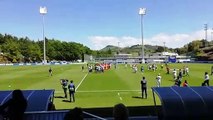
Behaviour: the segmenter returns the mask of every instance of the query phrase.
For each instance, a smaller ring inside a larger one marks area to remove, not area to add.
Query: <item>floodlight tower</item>
[[[119,47],[120,42],[118,42],[118,54],[120,54],[120,45]]]
[[[205,36],[205,40],[207,40],[207,36],[208,24],[204,24]]]
[[[141,37],[142,47],[141,51],[142,49],[141,53],[142,51],[142,63],[145,63],[144,54],[144,46],[143,33],[143,17],[146,13],[146,8],[139,8],[139,15],[141,15]]]
[[[166,52],[166,45],[165,47],[166,42],[163,42],[164,46],[164,52]]]
[[[213,29],[212,27],[211,34],[211,42],[213,39]]]
[[[40,7],[40,13],[42,16],[42,27],[43,41],[43,58],[44,56],[43,63],[46,64],[47,63],[46,56],[46,50],[45,37],[45,31],[44,33],[45,29],[44,20],[44,15],[47,14],[47,8],[45,7]]]

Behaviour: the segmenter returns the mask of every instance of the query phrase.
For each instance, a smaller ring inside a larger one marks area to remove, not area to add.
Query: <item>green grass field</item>
[[[99,107],[111,107],[118,103],[123,103],[128,106],[141,106],[154,105],[152,92],[150,88],[156,86],[156,77],[158,73],[161,73],[162,79],[162,86],[172,86],[174,83],[171,73],[170,75],[166,74],[166,69],[161,70],[159,64],[156,72],[146,70],[147,66],[144,65],[146,71],[142,74],[139,70],[138,73],[133,73],[131,67],[125,68],[125,65],[120,64],[116,70],[113,66],[110,70],[106,70],[105,73],[92,73],[88,74],[86,70],[83,73],[81,70],[81,65],[76,65],[55,65],[33,66],[0,66],[0,90],[9,90],[20,89],[24,90],[41,89],[55,89],[55,96],[64,96],[62,88],[60,84],[60,79],[65,78],[74,81],[77,89],[76,96],[76,103],[63,102],[64,98],[54,98],[54,104],[56,105],[56,109],[64,109],[76,107],[88,108]],[[169,64],[170,68],[175,68],[180,69],[185,65],[189,66],[190,76],[183,77],[183,80],[188,80],[189,86],[200,86],[204,79],[204,72],[206,71],[210,73],[210,69],[213,64],[183,64]],[[140,86],[140,81],[143,75],[145,76],[148,82],[148,99],[142,99],[137,97],[141,97]],[[53,76],[49,76],[48,71],[50,66],[53,70]],[[211,86],[213,83],[212,81],[209,82]],[[159,99],[157,104],[160,104]],[[210,80],[213,78],[211,75]],[[139,67],[142,65],[138,65],[138,69]]]

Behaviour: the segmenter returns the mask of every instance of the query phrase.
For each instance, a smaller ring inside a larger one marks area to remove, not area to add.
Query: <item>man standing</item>
[[[141,81],[141,85],[142,95],[142,99],[144,98],[144,94],[145,92],[145,97],[147,100],[147,82],[144,76]]]
[[[75,91],[75,86],[73,82],[73,80],[71,80],[69,86],[68,86],[70,98],[70,102],[75,102],[75,95],[74,97]]]
[[[61,82],[62,88],[64,92],[64,98],[67,98],[67,94],[68,80],[66,79],[61,79]]]
[[[141,66],[141,72],[144,73],[144,66]]]
[[[166,66],[167,73],[168,75],[170,70],[168,65],[166,65]]]
[[[205,72],[204,81],[204,83],[203,83],[206,87],[206,85],[209,86],[209,77],[208,72]]]
[[[49,71],[49,76],[52,76],[52,70],[50,66]]]
[[[161,77],[160,73],[159,73],[156,78],[157,86],[158,87],[160,87],[161,83]]]
[[[187,65],[185,69],[186,75],[187,76],[189,76],[189,67]]]
[[[81,68],[82,72],[84,72],[84,66],[83,64]]]

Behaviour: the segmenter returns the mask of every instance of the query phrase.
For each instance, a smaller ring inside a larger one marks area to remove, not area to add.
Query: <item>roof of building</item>
[[[198,119],[213,118],[213,92],[213,87],[178,87],[175,86],[171,87],[156,87],[152,88],[153,92],[155,92],[159,97],[161,101],[162,107],[162,112],[163,116],[167,119],[179,118],[180,119],[189,119],[187,118]]]

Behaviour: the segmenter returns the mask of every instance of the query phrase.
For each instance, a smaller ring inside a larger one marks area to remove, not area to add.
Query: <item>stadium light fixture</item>
[[[213,40],[213,29],[212,27],[211,34],[211,40]]]
[[[141,48],[142,52],[142,63],[145,63],[144,54],[144,46],[143,33],[143,17],[146,13],[146,8],[139,8],[139,14],[141,17],[141,36],[142,46],[142,50]]]
[[[45,39],[45,31],[44,33],[45,29],[44,20],[44,15],[47,14],[47,8],[45,7],[40,7],[40,10],[39,8],[40,12],[39,10],[40,14],[42,15],[42,27],[43,41],[43,46],[44,44],[43,49],[43,58],[44,56],[43,60],[43,64],[46,64],[47,63],[46,56],[46,46],[45,42],[46,44]]]

